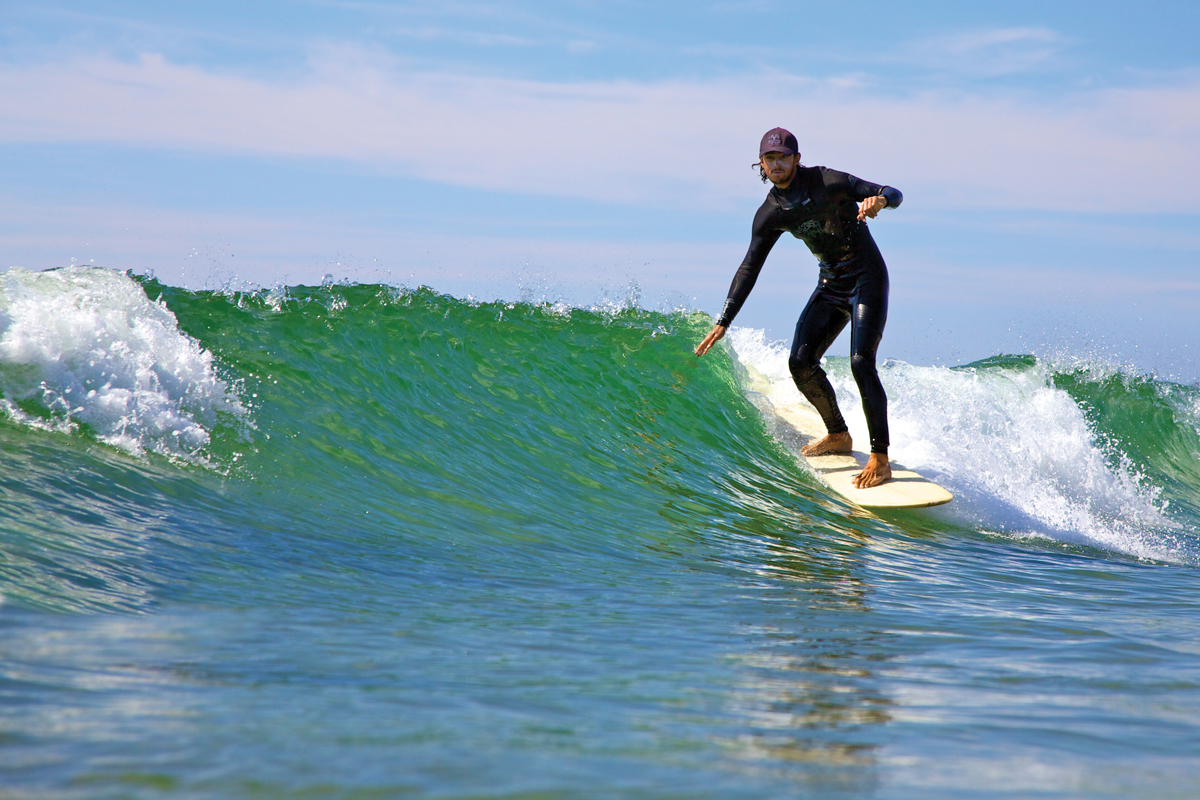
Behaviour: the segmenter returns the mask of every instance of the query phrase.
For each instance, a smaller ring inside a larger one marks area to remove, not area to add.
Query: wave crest
[[[70,433],[83,425],[101,441],[137,455],[147,451],[200,463],[221,413],[248,423],[248,414],[233,386],[218,375],[212,354],[179,328],[175,315],[160,301],[151,301],[139,284],[125,273],[88,265],[37,273],[18,268],[8,270],[0,287],[0,408],[17,423],[43,429]]]

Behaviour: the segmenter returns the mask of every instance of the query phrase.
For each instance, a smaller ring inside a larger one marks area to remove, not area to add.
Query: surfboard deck
[[[870,509],[910,509],[930,507],[948,503],[954,498],[951,493],[939,485],[891,461],[893,479],[874,487],[862,489],[853,486],[851,479],[862,470],[868,459],[868,454],[857,450],[852,453],[811,457],[801,456],[818,475],[835,491],[857,505]],[[790,406],[774,409],[777,414],[811,442],[823,437],[826,432],[824,424],[815,410],[804,406]]]

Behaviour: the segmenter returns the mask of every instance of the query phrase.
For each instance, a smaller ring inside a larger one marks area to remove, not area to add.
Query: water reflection
[[[855,520],[843,519],[841,532],[821,525],[785,538],[763,534],[754,537],[755,547],[745,543],[736,557],[749,578],[740,588],[743,598],[759,602],[762,619],[741,626],[746,648],[730,657],[737,669],[737,680],[726,707],[729,713],[742,721],[742,730],[722,742],[738,769],[769,773],[832,790],[867,791],[876,784],[876,752],[882,743],[882,727],[890,721],[894,701],[882,691],[878,673],[890,657],[887,635],[872,630],[869,602],[870,586],[864,581],[862,553],[869,536],[853,528],[877,525],[865,516]]]

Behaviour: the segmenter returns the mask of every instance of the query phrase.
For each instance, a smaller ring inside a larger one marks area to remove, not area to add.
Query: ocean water
[[[648,312],[631,304],[592,308],[469,302],[422,289],[339,284],[248,293],[192,292],[92,267],[3,274],[0,306],[0,798],[1194,798],[1200,792],[1200,389],[1089,361],[1008,354],[951,369],[885,362],[895,460],[928,473],[958,496],[946,507],[876,516],[842,501],[803,468],[776,409],[797,402],[783,347],[743,328],[703,360],[690,351],[712,322],[705,314]],[[847,362],[826,363],[856,438],[866,441]]]

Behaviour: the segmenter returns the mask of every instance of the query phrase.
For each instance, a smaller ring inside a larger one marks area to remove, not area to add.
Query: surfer
[[[851,370],[862,397],[872,450],[865,468],[852,479],[856,488],[868,488],[889,480],[887,399],[876,369],[876,353],[886,323],[889,283],[885,264],[865,222],[884,208],[898,208],[903,198],[899,190],[863,181],[849,174],[822,167],[803,167],[796,137],[781,127],[767,131],[760,143],[759,175],[774,185],[754,218],[750,246],[734,277],[723,310],[715,325],[694,350],[701,357],[723,336],[750,293],[772,247],[785,231],[804,241],[819,263],[819,282],[798,320],[788,364],[795,384],[822,417],[828,435],[802,449],[804,456],[851,452],[853,442],[828,379],[820,364],[821,357],[847,324],[851,323]]]

